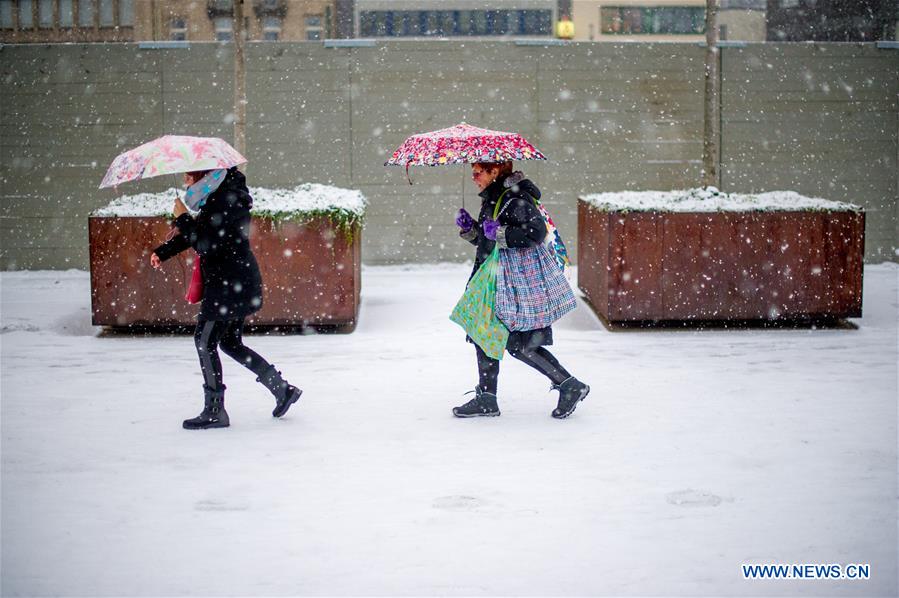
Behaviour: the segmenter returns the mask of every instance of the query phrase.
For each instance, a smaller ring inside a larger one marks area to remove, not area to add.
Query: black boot
[[[497,402],[497,397],[495,394],[484,392],[478,387],[473,392],[477,395],[473,399],[461,406],[452,408],[453,414],[457,417],[463,418],[478,417],[488,417],[499,416],[500,412]]]
[[[291,405],[297,401],[302,393],[301,390],[287,383],[282,377],[280,372],[276,370],[274,366],[271,366],[256,379],[261,383],[274,395],[276,402],[276,406],[272,413],[272,416],[278,418],[283,416],[287,412]]]
[[[203,412],[199,416],[183,421],[183,428],[191,430],[201,429],[229,427],[230,423],[229,417],[224,407],[224,384],[220,389],[214,390],[204,385],[205,404]]]
[[[567,379],[560,384],[552,387],[554,389],[559,389],[560,393],[557,408],[552,411],[552,417],[559,419],[565,419],[574,412],[579,402],[586,397],[590,390],[589,386],[581,382],[572,376]]]

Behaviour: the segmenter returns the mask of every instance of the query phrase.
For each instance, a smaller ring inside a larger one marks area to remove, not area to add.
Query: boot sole
[[[297,393],[281,407],[275,409],[272,413],[273,417],[279,418],[286,414],[289,409],[292,405],[298,401],[303,391],[298,389]]]
[[[218,428],[225,428],[230,426],[230,423],[224,423],[219,422],[211,424],[200,426],[190,426],[183,423],[183,429],[188,430],[200,430]]]
[[[454,411],[453,415],[458,418],[464,418],[487,417],[496,417],[502,415],[499,411],[492,413],[468,414],[459,414]]]
[[[579,403],[583,401],[589,393],[590,389],[589,385],[585,385],[585,387],[579,399],[573,405],[570,411],[566,413],[558,415],[551,414],[553,418],[558,419],[564,419],[570,416],[576,409]]]

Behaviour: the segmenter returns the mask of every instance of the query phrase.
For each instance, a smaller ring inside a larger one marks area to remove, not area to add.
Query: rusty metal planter
[[[581,199],[578,203],[578,284],[598,313],[609,322],[618,323],[644,321],[826,319],[861,317],[865,213],[858,211],[686,212],[635,211],[631,212],[602,210]]]
[[[251,226],[251,241],[261,270],[264,288],[264,308],[246,320],[248,324],[259,326],[332,326],[350,328],[355,325],[360,303],[361,271],[361,230],[357,225],[348,237],[325,218],[318,218],[302,223],[254,217]],[[190,325],[195,322],[198,306],[188,304],[184,299],[186,285],[192,271],[193,251],[188,250],[163,264],[162,272],[150,268],[149,256],[153,249],[164,240],[171,226],[167,217],[109,217],[91,216],[89,220],[90,261],[93,325],[114,327]]]

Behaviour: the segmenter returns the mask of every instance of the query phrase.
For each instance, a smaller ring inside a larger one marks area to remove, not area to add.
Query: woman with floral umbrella
[[[469,283],[497,246],[501,250],[537,249],[543,245],[548,233],[547,222],[539,206],[540,190],[521,171],[513,171],[513,160],[546,159],[541,152],[518,134],[476,128],[463,123],[454,127],[410,137],[394,154],[387,164],[408,165],[437,165],[469,162],[473,181],[480,190],[481,204],[477,219],[473,218],[464,208],[459,210],[455,220],[461,238],[476,246],[475,261]],[[559,419],[568,417],[589,392],[589,387],[570,374],[545,347],[554,343],[551,326],[538,324],[530,328],[525,324],[510,327],[504,351],[546,376],[560,393],[558,403],[550,415]],[[475,344],[479,377],[474,399],[452,410],[454,415],[461,418],[499,416],[497,393],[500,359],[491,355],[468,335],[467,340]],[[533,272],[514,272],[516,280],[527,280]],[[572,294],[567,309],[573,308],[574,299]]]
[[[221,139],[178,136],[166,136],[122,154],[113,162],[101,186],[110,186],[132,179],[182,172],[187,189],[183,200],[175,198],[174,209],[176,234],[153,251],[149,259],[153,268],[162,269],[162,263],[188,248],[193,248],[198,256],[199,288],[191,287],[199,295],[188,299],[192,302],[202,301],[194,336],[204,382],[204,409],[198,416],[184,421],[184,429],[228,428],[230,420],[224,406],[224,386],[218,348],[257,375],[257,379],[275,396],[274,417],[282,417],[303,392],[285,381],[278,370],[257,353],[244,345],[242,335],[245,318],[259,310],[263,304],[262,282],[258,264],[250,246],[250,210],[252,203],[244,175],[236,168],[247,160]],[[188,208],[197,214],[193,217]]]

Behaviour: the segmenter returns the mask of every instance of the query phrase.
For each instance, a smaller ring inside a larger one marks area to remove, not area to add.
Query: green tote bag
[[[494,309],[496,294],[496,275],[499,262],[499,250],[496,246],[493,251],[481,266],[468,284],[465,291],[452,312],[450,319],[461,326],[472,340],[490,357],[498,360],[502,359],[510,332],[496,316]]]

